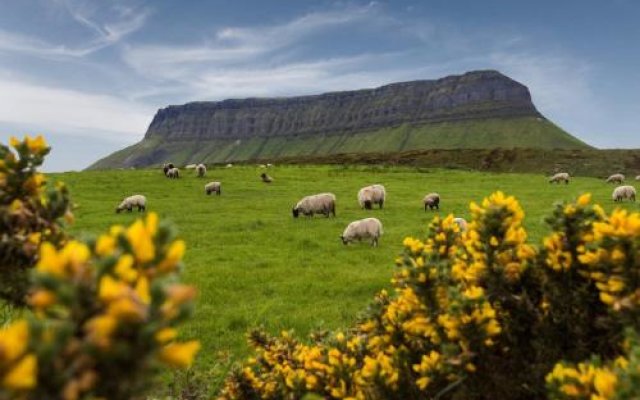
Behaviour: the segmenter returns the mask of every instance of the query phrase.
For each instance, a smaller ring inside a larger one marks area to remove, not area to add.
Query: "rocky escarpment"
[[[503,148],[576,149],[589,147],[545,118],[536,110],[527,87],[496,71],[476,71],[435,80],[425,80],[390,84],[379,88],[294,97],[233,99],[216,102],[197,102],[163,108],[157,112],[142,141],[96,162],[91,168],[142,167],[170,161],[178,164],[207,163],[309,156],[314,157],[345,153],[387,153],[426,149],[484,149]]]
[[[390,84],[374,89],[328,93],[319,95],[284,98],[264,98],[234,99],[217,102],[196,102],[178,106],[169,106],[158,111],[144,138],[160,137],[169,140],[244,139],[254,137],[264,137],[306,135],[334,132],[358,132],[407,123],[417,123],[451,121],[479,118],[525,116],[540,116],[533,104],[527,87],[495,71],[478,71],[436,80],[425,80]]]

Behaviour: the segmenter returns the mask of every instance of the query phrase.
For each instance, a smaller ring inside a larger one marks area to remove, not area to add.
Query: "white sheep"
[[[270,163],[267,163],[266,166],[267,168],[271,168],[275,166],[274,165]]]
[[[466,220],[465,219],[460,217],[455,217],[457,218],[454,218],[453,222],[457,224],[460,230],[460,232],[466,232],[468,228],[468,224]]]
[[[608,177],[606,180],[607,183],[616,183],[620,184],[624,182],[625,178],[626,177],[622,174],[618,173],[616,174],[614,174]]]
[[[202,164],[198,164],[195,168],[197,172],[197,176],[200,177],[204,177],[204,176],[206,173],[206,167],[205,165],[201,163]]]
[[[341,237],[343,244],[347,245],[349,243],[355,240],[360,240],[370,238],[371,240],[371,246],[378,246],[378,240],[383,233],[382,223],[376,218],[367,218],[351,222],[345,229]]]
[[[639,175],[637,176],[636,176],[635,180],[640,181],[640,175]]]
[[[226,163],[226,168],[232,168],[233,166],[233,164],[232,163],[228,163],[227,165]]]
[[[382,209],[386,198],[386,191],[384,186],[379,184],[375,184],[373,185],[367,186],[360,189],[357,196],[358,202],[361,207],[367,209],[372,209],[374,204],[378,204],[380,209]]]
[[[267,168],[268,167],[264,164],[260,164],[259,163],[258,168],[263,169]]]
[[[175,167],[170,169],[169,169],[166,174],[167,177],[171,179],[178,179],[179,177],[179,169]]]
[[[209,195],[213,192],[217,193],[215,194],[217,195],[221,195],[221,183],[217,181],[213,181],[206,184],[204,188],[205,188],[205,192],[208,196]]]
[[[321,193],[318,194],[307,196],[302,199],[293,207],[292,212],[294,218],[297,218],[301,214],[310,217],[316,214],[323,214],[328,218],[332,213],[335,218],[336,214],[335,210],[336,208],[336,196],[332,193]]]
[[[125,209],[129,212],[133,211],[133,207],[137,207],[139,211],[146,211],[146,197],[138,194],[139,195],[133,195],[128,197],[124,199],[116,209],[116,213],[119,213]]]
[[[261,180],[265,183],[271,183],[273,180],[274,179],[265,173],[263,173],[259,176],[261,176]]]
[[[635,202],[636,198],[636,189],[632,186],[627,185],[625,186],[620,186],[615,188],[612,194],[612,197],[615,202],[619,202],[625,200],[623,199],[628,199]]]
[[[435,209],[439,209],[440,197],[438,193],[428,193],[423,199],[424,209],[426,213],[428,207],[431,210]]]
[[[165,176],[166,176],[169,170],[175,167],[173,163],[167,163],[163,164],[163,172]]]
[[[562,173],[557,173],[550,178],[549,179],[549,183],[558,183],[564,182],[565,184],[569,184],[570,178],[569,174],[565,172],[560,172]]]
[[[189,164],[184,167],[186,169],[196,169],[197,167],[197,165],[195,164]]]

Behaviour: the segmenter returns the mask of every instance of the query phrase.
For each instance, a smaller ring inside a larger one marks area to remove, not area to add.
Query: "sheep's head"
[[[118,215],[122,210],[120,207],[116,207],[115,211]]]
[[[364,205],[365,209],[369,209],[368,210],[372,209],[372,204],[371,200],[366,200],[365,202],[364,200]]]
[[[292,210],[292,214],[294,218],[298,218],[299,214],[299,210],[298,209],[294,207]]]
[[[345,238],[344,235],[341,235],[340,237],[342,241],[343,244],[346,245],[349,243],[348,239]]]

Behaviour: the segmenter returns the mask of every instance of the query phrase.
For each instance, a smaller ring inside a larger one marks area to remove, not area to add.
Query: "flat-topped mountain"
[[[170,161],[176,163],[221,162],[309,155],[317,156],[350,152],[391,152],[418,149],[441,148],[584,148],[588,146],[565,132],[543,117],[534,106],[527,87],[496,71],[475,71],[434,80],[423,80],[390,84],[377,88],[293,97],[232,99],[215,102],[195,102],[177,106],[169,106],[158,111],[141,142],[98,161],[92,168],[143,166]]]

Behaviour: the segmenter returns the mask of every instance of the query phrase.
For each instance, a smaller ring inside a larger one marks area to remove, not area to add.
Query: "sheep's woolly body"
[[[366,218],[351,222],[345,229],[341,237],[344,244],[347,244],[355,240],[371,239],[371,246],[378,246],[378,240],[383,233],[382,223],[376,218]]]
[[[213,181],[206,184],[204,188],[205,188],[205,192],[208,196],[209,195],[214,192],[218,195],[222,194],[221,193],[221,183],[217,181]]]
[[[549,177],[549,182],[552,183],[559,183],[563,182],[566,184],[568,184],[570,180],[570,176],[569,174],[565,172],[560,172],[562,173],[557,173],[550,178]]]
[[[459,226],[461,232],[466,232],[468,228],[468,224],[466,220],[465,219],[460,217],[456,217],[453,221]]]
[[[439,209],[439,207],[440,197],[438,193],[428,193],[423,199],[424,209],[426,213],[427,209],[427,208],[432,209]]]
[[[163,172],[165,176],[166,176],[169,170],[174,168],[174,164],[172,163],[165,163],[163,166]]]
[[[636,189],[632,186],[626,185],[624,186],[620,186],[615,188],[612,194],[613,200],[617,202],[627,199],[632,201],[636,201]]]
[[[230,163],[226,165],[226,168],[232,168],[233,166],[234,165]]]
[[[206,166],[203,164],[198,164],[195,168],[197,172],[198,177],[204,177],[204,176],[206,173]]]
[[[614,174],[608,177],[606,181],[608,183],[623,183],[625,179],[625,176],[622,174],[617,173],[619,174]]]
[[[124,210],[131,212],[133,209],[133,207],[137,207],[138,211],[142,211],[146,210],[146,196],[137,194],[139,195],[133,195],[128,197],[124,199],[116,209],[117,214],[118,213]]]
[[[274,180],[270,176],[265,173],[262,173],[261,176],[262,181],[265,183],[270,183]]]
[[[640,181],[640,175],[638,175],[638,177],[637,175],[635,179],[639,181]]]
[[[179,178],[179,169],[174,167],[174,168],[169,169],[166,174],[167,177],[172,179],[176,179]]]
[[[359,204],[361,208],[371,209],[374,204],[378,204],[379,208],[383,208],[383,205],[386,199],[386,191],[384,186],[379,184],[375,184],[373,185],[367,186],[360,189],[357,196]]]
[[[335,218],[336,196],[332,193],[322,193],[318,194],[307,196],[300,200],[295,206],[292,211],[293,212],[293,216],[297,218],[301,214],[308,216],[312,216],[315,214],[323,214],[328,218],[332,213]]]

